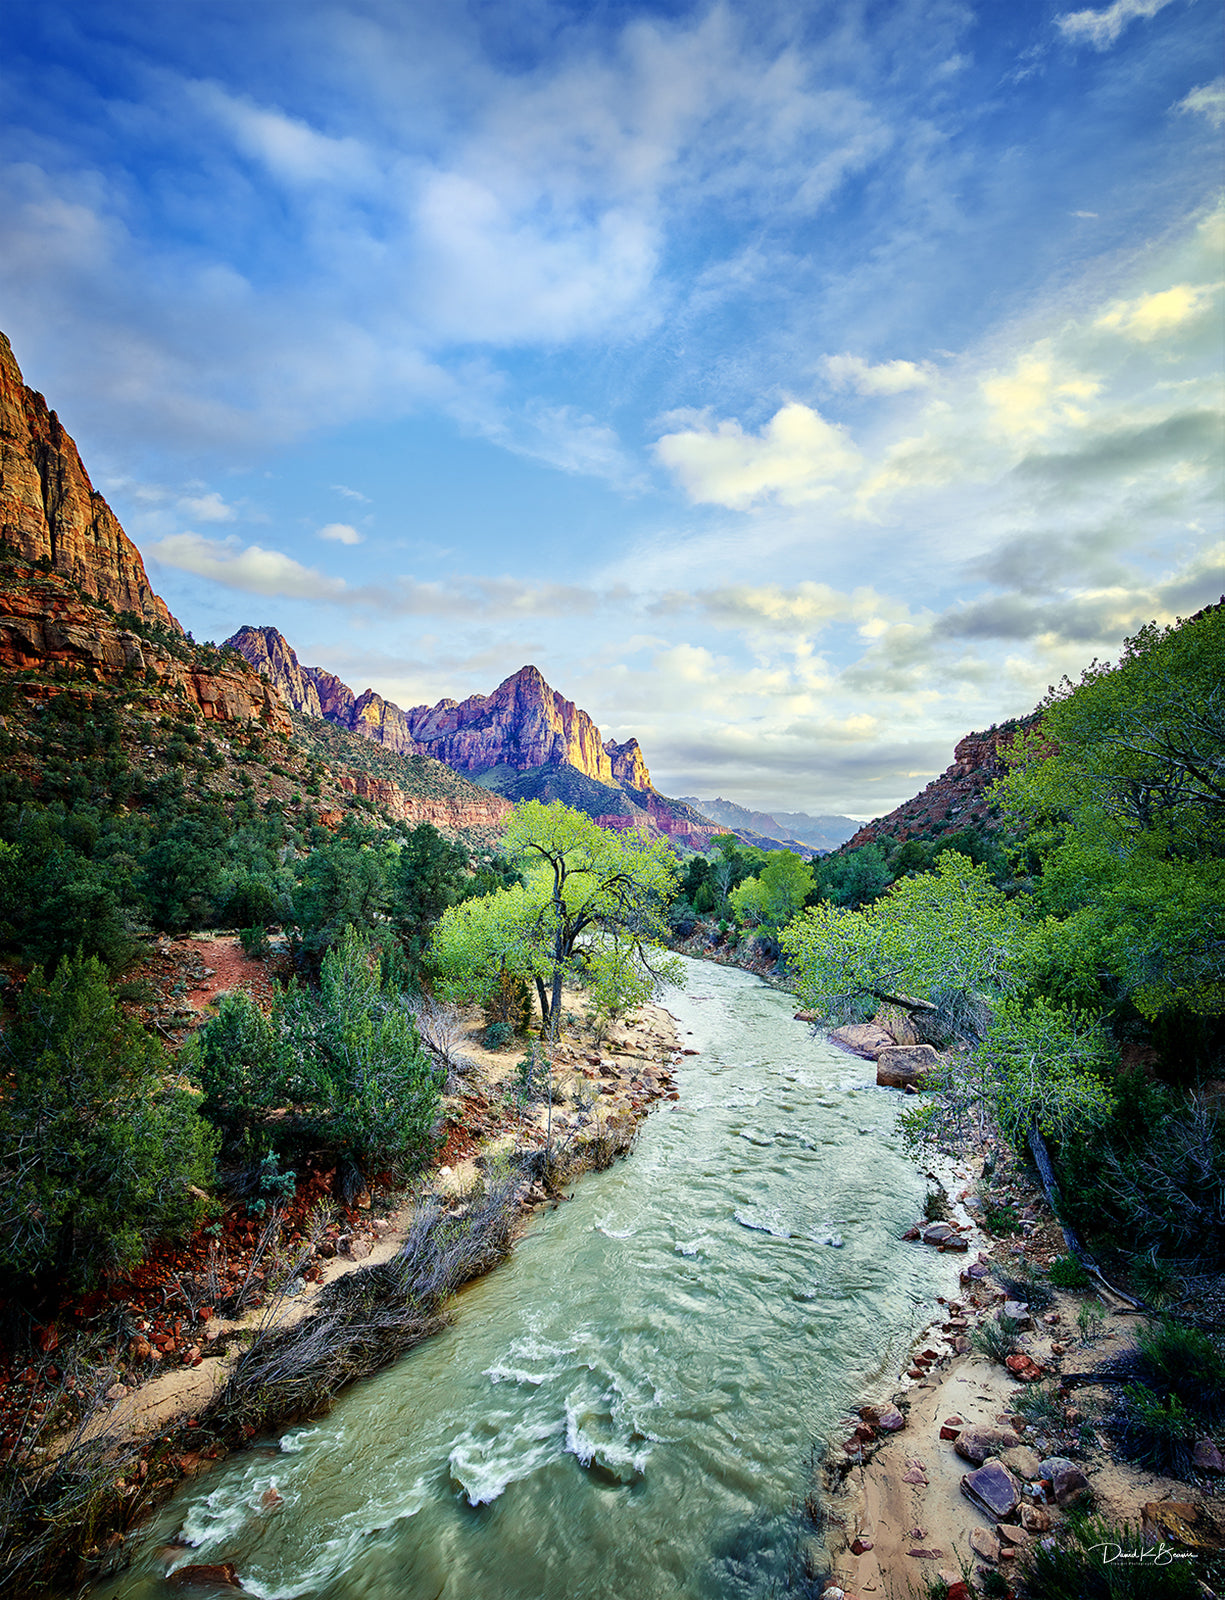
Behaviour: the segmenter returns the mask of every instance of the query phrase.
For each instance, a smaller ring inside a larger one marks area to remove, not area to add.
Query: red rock
[[[856,1537],[852,1542],[850,1546],[851,1552],[856,1555],[861,1555],[870,1551],[874,1548],[873,1540],[860,1537]]]
[[[1204,1437],[1195,1442],[1193,1454],[1193,1465],[1198,1470],[1218,1475],[1225,1474],[1225,1462],[1217,1446],[1211,1439]]]
[[[235,1568],[231,1562],[211,1565],[202,1564],[182,1567],[170,1575],[167,1580],[170,1586],[181,1588],[210,1585],[216,1587],[237,1589],[241,1587]]]
[[[947,1441],[955,1441],[958,1437],[960,1433],[960,1428],[950,1426],[946,1424],[941,1426],[939,1433],[939,1439]]]

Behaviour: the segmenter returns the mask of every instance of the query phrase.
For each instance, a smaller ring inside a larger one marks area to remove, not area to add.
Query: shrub
[[[167,1059],[161,1047],[119,1010],[97,958],[63,960],[50,981],[35,967],[19,999],[15,1021],[0,1042],[3,1092],[0,1112],[0,1259],[11,1274],[28,1278],[54,1276],[85,1287],[107,1271],[134,1266],[152,1236],[188,1233],[208,1207],[201,1191],[211,1180],[217,1137],[198,1114],[194,1097],[166,1080]]]
[[[503,1021],[498,1021],[489,1024],[484,1033],[484,1042],[485,1048],[494,1051],[505,1049],[514,1037],[514,1029],[510,1023]]]
[[[235,992],[222,996],[218,1014],[201,1027],[185,1048],[182,1059],[186,1069],[204,1092],[203,1112],[222,1131],[227,1147],[233,1151],[248,1148],[255,1128],[278,1102],[283,1080],[283,1048],[276,1028],[245,993]]]
[[[1143,1380],[1156,1391],[1174,1394],[1203,1427],[1212,1427],[1225,1420],[1225,1354],[1219,1342],[1201,1330],[1166,1318],[1141,1328],[1137,1336],[1137,1369]]]
[[[1051,1284],[1058,1288],[1073,1290],[1088,1289],[1092,1281],[1089,1275],[1076,1259],[1070,1255],[1060,1255],[1051,1262],[1048,1273]]]
[[[984,1322],[973,1331],[972,1343],[977,1352],[1002,1365],[1008,1356],[1016,1353],[1019,1347],[1018,1337],[1021,1326],[1017,1320],[1001,1315],[997,1320]]]
[[[266,959],[271,953],[271,946],[266,927],[261,924],[240,929],[239,936],[241,946],[245,954],[252,959]]]

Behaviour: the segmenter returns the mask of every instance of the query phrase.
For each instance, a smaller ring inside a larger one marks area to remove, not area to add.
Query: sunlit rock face
[[[30,563],[45,561],[86,596],[180,631],[165,604],[151,589],[139,551],[123,530],[104,498],[93,489],[75,444],[41,394],[26,387],[7,337],[0,333],[0,541]]]

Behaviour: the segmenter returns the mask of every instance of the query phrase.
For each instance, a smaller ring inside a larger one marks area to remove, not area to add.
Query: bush
[[[1120,1528],[1098,1519],[1074,1519],[1069,1525],[1067,1537],[1060,1543],[1035,1542],[1025,1564],[1025,1592],[1029,1600],[1194,1600],[1202,1594],[1191,1561],[1174,1559],[1161,1566],[1154,1561],[1121,1560],[1122,1553],[1144,1549],[1142,1530],[1125,1525]]]
[[[201,1027],[185,1048],[182,1058],[185,1068],[204,1093],[203,1112],[221,1130],[228,1150],[239,1151],[250,1147],[255,1130],[278,1101],[284,1075],[283,1050],[278,1031],[246,993],[236,992],[222,996],[217,1015]]]
[[[506,1048],[514,1037],[514,1029],[510,1023],[503,1021],[497,1021],[488,1025],[484,1033],[484,1047],[492,1051],[497,1051]]]
[[[271,954],[271,946],[266,927],[261,924],[240,929],[239,936],[241,947],[248,958],[263,960]]]
[[[96,957],[63,960],[51,981],[35,967],[19,999],[15,1021],[0,1042],[4,1097],[0,1109],[0,1259],[9,1272],[24,1278],[53,1277],[83,1288],[107,1271],[130,1268],[140,1260],[151,1237],[188,1233],[208,1208],[200,1190],[211,1182],[217,1137],[198,1114],[194,1097],[165,1078],[168,1062],[162,1048],[119,1010]]]
[[[1225,1420],[1225,1351],[1207,1332],[1168,1319],[1142,1327],[1137,1336],[1137,1368],[1142,1379],[1157,1392],[1167,1392],[1177,1397],[1202,1427],[1213,1427]]]
[[[1090,1287],[1092,1280],[1076,1258],[1070,1255],[1060,1255],[1052,1261],[1049,1268],[1049,1280],[1054,1287],[1070,1290],[1082,1290]]]

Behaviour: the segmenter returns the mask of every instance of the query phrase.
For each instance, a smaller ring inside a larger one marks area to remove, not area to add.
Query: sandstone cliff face
[[[103,681],[113,681],[125,673],[140,675],[145,690],[151,687],[180,693],[207,720],[222,723],[260,723],[275,732],[291,734],[292,722],[276,689],[242,664],[211,669],[180,658],[161,643],[120,627],[110,613],[84,602],[55,576],[26,570],[24,582],[13,573],[0,597],[0,667],[23,671],[50,672],[63,667],[85,669]]]
[[[861,827],[843,847],[848,850],[882,839],[901,840],[953,831],[969,825],[990,826],[992,818],[987,789],[1007,770],[1002,753],[1020,730],[1032,728],[1038,720],[1036,716],[963,737],[955,747],[953,763],[919,794],[890,813]]]
[[[295,654],[278,630],[272,627],[258,628],[245,626],[226,643],[245,658],[255,671],[267,678],[270,684],[274,685],[291,709],[306,715],[319,716],[323,714],[316,686],[308,671],[300,666]]]
[[[479,774],[501,765],[523,772],[539,766],[567,763],[597,782],[615,783],[611,760],[590,717],[547,684],[538,669],[528,665],[503,682],[488,696],[476,695],[458,704],[447,700],[432,708],[418,707],[408,713],[408,726],[414,739],[435,758],[460,771]]]
[[[87,595],[179,631],[165,604],[151,589],[139,552],[124,531],[103,497],[94,491],[74,443],[41,395],[26,387],[7,338],[0,333],[0,541],[29,562],[44,560]]]
[[[461,799],[406,794],[396,783],[362,772],[341,774],[338,780],[338,788],[376,804],[394,818],[414,825],[427,822],[447,833],[478,828],[499,828],[514,810],[512,804],[501,796],[487,791],[479,798],[467,796]]]
[[[368,690],[353,703],[349,713],[349,725],[353,731],[403,754],[411,754],[421,749],[410,733],[408,720],[404,712],[393,703],[386,701],[372,690]],[[333,680],[341,690],[346,687],[337,680]],[[341,697],[337,694],[333,699],[338,703]]]

